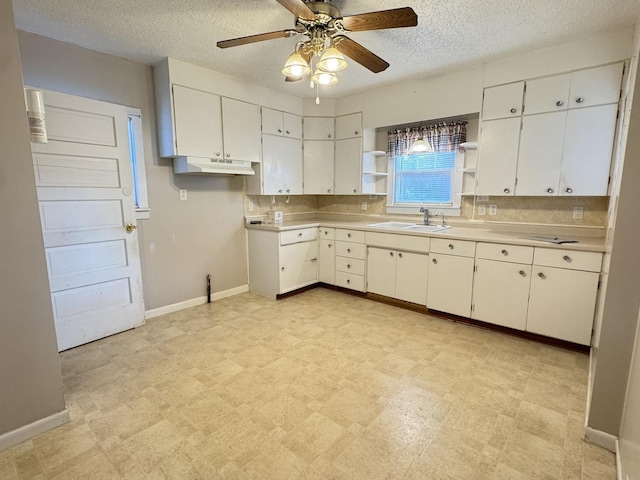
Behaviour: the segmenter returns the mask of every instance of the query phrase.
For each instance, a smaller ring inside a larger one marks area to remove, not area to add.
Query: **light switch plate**
[[[368,209],[368,205],[367,202],[362,202],[361,208],[364,212],[365,211]]]
[[[187,200],[187,189],[180,189],[179,192],[179,196],[180,200]]]
[[[573,219],[577,219],[579,220],[583,219],[583,214],[584,210],[583,207],[574,207],[573,210]]]
[[[254,203],[250,201],[249,203],[248,201],[248,210],[249,212],[253,212],[254,210]]]

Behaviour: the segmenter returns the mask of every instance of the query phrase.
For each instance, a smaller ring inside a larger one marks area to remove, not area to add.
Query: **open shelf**
[[[388,176],[388,173],[384,172],[363,172],[363,175],[378,176]]]
[[[386,155],[386,152],[381,150],[372,150],[370,151],[364,151],[363,153],[365,154],[377,156],[381,156]]]
[[[467,168],[462,168],[458,169],[459,172],[468,173],[476,173],[476,168],[474,167],[465,167]]]

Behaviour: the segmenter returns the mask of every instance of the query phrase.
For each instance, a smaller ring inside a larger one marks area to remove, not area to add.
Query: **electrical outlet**
[[[488,202],[489,197],[485,195],[481,195],[477,197],[478,202]]]
[[[368,205],[367,202],[362,202],[361,207],[362,210],[365,211],[368,209]]]
[[[180,200],[187,200],[187,189],[180,189],[179,192],[179,196]]]
[[[254,203],[250,201],[249,203],[248,201],[248,210],[249,212],[253,212],[254,210]]]
[[[485,216],[487,212],[486,211],[486,205],[482,204],[479,205],[477,210],[478,216]]]
[[[497,216],[497,205],[489,205],[489,215],[495,216],[496,214]]]
[[[574,207],[573,210],[573,219],[575,219],[579,220],[583,219],[583,214],[584,210],[583,207]]]

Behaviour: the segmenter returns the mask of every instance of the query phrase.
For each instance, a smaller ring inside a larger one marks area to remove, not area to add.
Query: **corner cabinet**
[[[335,193],[341,195],[352,195],[362,193],[362,178],[361,174],[362,170],[362,113],[355,113],[336,117],[335,122],[335,126],[336,140],[335,144],[334,177]]]
[[[586,196],[607,196],[609,176],[624,64],[618,63],[542,78],[529,80],[485,89],[482,116],[477,193],[481,195],[554,196],[563,195]]]
[[[277,232],[254,229],[248,229],[249,277],[249,285],[250,291],[275,299],[280,295],[318,282],[318,252],[317,227]]]
[[[303,117],[303,134],[304,194],[334,194],[334,176],[335,134],[334,119],[330,117]]]

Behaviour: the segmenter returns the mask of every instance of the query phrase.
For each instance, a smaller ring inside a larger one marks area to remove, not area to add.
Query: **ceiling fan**
[[[316,84],[335,84],[338,80],[334,73],[347,67],[343,54],[375,73],[383,72],[390,64],[344,34],[352,32],[416,26],[418,17],[411,7],[399,8],[343,17],[338,8],[331,4],[331,0],[317,1],[293,0],[276,0],[283,6],[296,16],[295,28],[226,40],[217,42],[217,47],[226,48],[268,40],[293,37],[299,35],[308,37],[297,44],[294,52],[289,58],[282,72],[287,82],[298,81],[312,71],[311,62],[314,57],[320,57],[316,62],[316,71],[312,77],[312,82]]]

